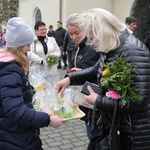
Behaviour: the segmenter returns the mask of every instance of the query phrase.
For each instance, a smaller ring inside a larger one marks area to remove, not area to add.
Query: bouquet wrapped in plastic
[[[57,64],[58,60],[58,59],[59,58],[54,55],[49,55],[46,59],[46,63],[47,63],[49,67],[50,65],[50,67],[56,64]]]
[[[71,118],[78,117],[75,115],[78,115],[79,111],[77,107],[73,102],[74,96],[74,90],[71,88],[67,88],[64,92],[64,94],[62,98],[60,95],[56,95],[55,86],[51,85],[50,82],[48,82],[47,78],[44,78],[44,72],[42,76],[42,74],[37,74],[31,79],[35,82],[32,82],[35,89],[35,93],[33,96],[33,103],[34,109],[40,111],[45,112],[51,115],[57,115],[65,119],[67,118]],[[83,113],[82,115],[84,115]]]
[[[44,63],[45,77],[51,78],[52,80],[58,76],[58,72],[57,67],[58,57],[54,55],[49,55],[45,58]]]

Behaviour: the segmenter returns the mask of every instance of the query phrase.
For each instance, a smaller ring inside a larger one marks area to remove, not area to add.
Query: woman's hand
[[[75,68],[71,68],[71,70],[78,71],[83,70],[80,68],[73,67]]]
[[[56,89],[57,94],[60,94],[58,95],[63,96],[63,93],[66,88],[70,85],[70,79],[71,78],[67,77],[66,78],[58,82],[55,89]]]
[[[90,94],[88,95],[84,95],[84,97],[86,101],[87,102],[92,105],[94,105],[95,102],[98,96],[98,94],[94,92],[90,86],[87,86],[87,88]]]
[[[50,126],[54,127],[52,128],[57,128],[61,126],[62,124],[66,122],[66,121],[61,118],[57,116],[50,116]]]
[[[72,68],[68,70],[67,69],[67,74],[73,72],[79,71],[83,69],[78,68],[74,68],[76,67]]]

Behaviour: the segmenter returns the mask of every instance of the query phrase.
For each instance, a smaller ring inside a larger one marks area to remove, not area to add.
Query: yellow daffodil
[[[132,79],[139,77],[139,75],[137,71],[136,72],[136,67],[131,65],[128,61],[129,58],[122,58],[118,56],[116,56],[116,60],[113,64],[105,63],[103,65],[105,69],[104,70],[102,73],[102,77],[100,78],[100,82],[101,86],[104,86],[107,90],[106,95],[108,98],[115,99],[120,99],[122,103],[122,106],[129,105],[130,102],[133,101],[139,100],[141,96],[138,94],[139,88],[135,86],[134,85],[134,80]],[[116,91],[119,94],[117,95],[116,96]],[[113,98],[111,97],[112,95],[113,97]],[[114,96],[115,94],[115,98]]]
[[[102,72],[102,76],[106,76],[109,75],[109,71],[110,70],[106,69]]]
[[[44,88],[44,84],[40,84],[37,88],[39,90],[43,90]]]

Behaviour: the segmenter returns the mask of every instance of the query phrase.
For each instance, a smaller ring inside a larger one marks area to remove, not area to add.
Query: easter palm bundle
[[[134,78],[138,77],[139,76],[137,72],[136,73],[136,68],[137,67],[133,66],[127,62],[127,59],[122,59],[124,58],[117,57],[116,61],[111,65],[107,63],[103,64],[104,67],[104,71],[102,73],[102,77],[100,81],[100,83],[101,85],[106,87],[108,91],[107,93],[106,91],[106,96],[111,99],[116,100],[114,99],[118,100],[120,99],[122,103],[122,106],[124,106],[127,104],[129,105],[130,102],[133,102],[140,99],[140,95],[138,93],[139,89],[134,83]]]

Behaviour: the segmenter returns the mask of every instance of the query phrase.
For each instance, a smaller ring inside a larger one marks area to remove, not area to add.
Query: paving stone
[[[71,144],[65,144],[61,146],[61,150],[71,150],[75,147]]]

